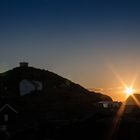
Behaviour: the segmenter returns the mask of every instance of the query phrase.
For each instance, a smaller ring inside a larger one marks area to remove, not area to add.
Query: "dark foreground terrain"
[[[110,112],[106,111],[108,112],[99,112],[81,120],[69,121],[53,121],[47,122],[39,121],[41,122],[32,123],[35,125],[26,126],[26,124],[22,123],[15,122],[7,125],[7,129],[5,131],[4,129],[0,131],[0,140],[32,140],[30,139],[37,140],[62,140],[81,139],[108,140],[138,140],[140,137],[140,119],[137,119],[136,116],[128,115],[124,115],[116,125],[114,125],[114,120],[115,114],[114,112]]]

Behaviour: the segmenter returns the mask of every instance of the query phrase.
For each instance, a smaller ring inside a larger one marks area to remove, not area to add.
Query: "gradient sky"
[[[126,95],[123,92],[123,86],[118,75],[123,79],[125,83],[129,86],[135,77],[134,89],[135,87],[139,93],[140,85],[140,75],[139,77],[140,68],[140,2],[133,0],[58,0],[0,0],[0,71],[2,72],[17,66],[19,61],[28,61],[33,66],[50,70],[77,83],[89,89],[100,91],[109,95],[115,100],[124,100]]]

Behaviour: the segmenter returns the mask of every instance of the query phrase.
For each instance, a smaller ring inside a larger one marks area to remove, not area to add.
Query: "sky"
[[[92,90],[106,94],[110,96],[115,100],[123,101],[127,95],[123,91],[124,87],[124,83],[128,86],[130,86],[132,82],[136,91],[140,93],[140,75],[139,77],[140,69],[140,63],[139,65],[140,56],[140,2],[133,0],[0,0],[0,72],[3,72],[17,66],[20,61],[27,61],[32,66],[52,71],[75,82],[80,84],[86,88]]]

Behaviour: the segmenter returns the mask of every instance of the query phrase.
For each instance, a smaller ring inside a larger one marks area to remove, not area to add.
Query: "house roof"
[[[140,99],[140,94],[134,94],[132,95],[131,95],[128,97],[126,101],[126,105],[136,105],[137,106],[138,105],[139,107]]]
[[[18,113],[18,111],[13,108],[13,107],[8,104],[6,104],[0,108],[0,112],[1,112],[7,107],[13,111],[13,112]]]

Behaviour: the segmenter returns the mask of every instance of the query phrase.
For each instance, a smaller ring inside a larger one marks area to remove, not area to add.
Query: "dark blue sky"
[[[112,89],[121,85],[110,69],[108,65],[112,64],[122,76],[128,85],[131,81],[134,73],[139,73],[140,67],[138,64],[140,57],[140,15],[140,2],[133,0],[59,0],[0,0],[0,59],[1,71],[4,71],[12,67],[16,66],[19,61],[28,61],[35,66],[51,70],[76,82],[79,83],[88,88],[95,88]],[[116,97],[119,94],[114,91],[104,91]]]

